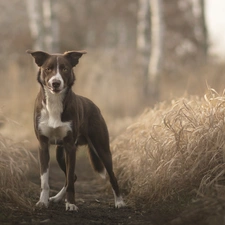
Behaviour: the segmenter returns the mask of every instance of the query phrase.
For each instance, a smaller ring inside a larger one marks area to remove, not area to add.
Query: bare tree
[[[205,0],[192,0],[192,6],[193,4],[192,10],[194,15],[195,21],[194,27],[194,31],[196,38],[199,42],[201,45],[201,50],[204,61],[208,60],[207,59],[208,51],[208,35],[206,23],[205,18]]]
[[[139,0],[138,20],[137,27],[137,47],[139,54],[139,65],[144,68],[144,93],[146,97],[151,97],[154,101],[158,100],[159,94],[159,77],[161,70],[162,66],[163,40],[163,31],[164,29],[162,15],[162,0]],[[150,46],[148,41],[150,38]],[[147,28],[150,26],[150,29]]]
[[[150,22],[149,21],[149,0],[139,0],[139,6],[137,14],[137,40],[136,44],[138,53],[137,58],[140,73],[144,74],[144,81],[143,85],[144,91],[144,95],[147,95],[148,89],[148,82],[146,82],[148,79],[148,74],[147,67],[148,69],[149,51],[149,47],[150,49],[149,42],[149,32],[148,34]]]
[[[151,46],[150,59],[148,67],[148,77],[149,92],[154,100],[158,100],[159,96],[159,79],[160,73],[162,69],[163,47],[163,37],[164,29],[163,22],[162,1],[163,0],[149,0],[151,20]]]
[[[27,8],[29,19],[29,24],[30,30],[32,37],[34,40],[33,48],[36,49],[44,49],[43,35],[44,31],[42,20],[42,8],[41,1],[37,0],[27,0]]]
[[[206,22],[206,20],[205,15],[206,17],[205,8],[205,0],[200,0],[201,14],[200,19],[200,23],[202,27],[203,39],[203,50],[205,58],[205,62],[207,60],[208,52],[208,32]]]
[[[57,1],[51,0],[42,0],[44,1],[36,0],[27,0],[27,8],[29,19],[30,32],[34,41],[33,47],[34,49],[45,50],[50,52],[54,52],[59,50],[59,27],[57,18],[56,13],[57,15]]]

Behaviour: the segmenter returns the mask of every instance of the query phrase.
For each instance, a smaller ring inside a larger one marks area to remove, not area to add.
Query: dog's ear
[[[88,53],[85,51],[68,51],[64,53],[64,55],[70,62],[73,67],[77,65],[79,61],[79,59],[82,55]]]
[[[40,68],[46,60],[50,55],[48,53],[41,51],[36,51],[28,50],[26,51],[29,55],[30,54],[34,57],[36,65],[37,64]]]

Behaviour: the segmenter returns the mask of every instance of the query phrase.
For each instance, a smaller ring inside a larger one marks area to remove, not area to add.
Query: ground
[[[76,193],[76,204],[79,208],[79,212],[69,212],[65,211],[65,206],[64,202],[50,204],[48,209],[35,209],[31,212],[27,213],[18,209],[17,211],[12,213],[8,212],[2,212],[4,215],[0,224],[61,224],[59,225],[68,224],[90,225],[97,224],[105,225],[116,224],[118,225],[133,224],[137,225],[142,224],[154,225],[159,223],[153,222],[154,218],[152,217],[151,213],[133,208],[128,205],[127,207],[119,209],[115,209],[114,206],[113,194],[109,191],[105,191],[106,181],[102,180],[93,170],[90,165],[88,158],[85,154],[80,154],[77,159],[76,172],[78,178],[75,185]],[[50,170],[50,177],[51,195],[53,195],[62,188],[64,181],[64,175],[60,170],[56,162],[52,159]],[[38,170],[38,166],[33,166],[32,171],[28,178],[33,182],[40,185]],[[37,192],[33,203],[35,206],[35,201],[38,200],[39,194],[37,190]]]

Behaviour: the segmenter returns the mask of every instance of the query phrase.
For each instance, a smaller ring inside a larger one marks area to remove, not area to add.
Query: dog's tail
[[[88,140],[89,151],[89,155],[91,163],[95,171],[99,173],[99,174],[104,180],[106,177],[106,170],[100,158],[99,157],[97,152],[91,141],[92,140]]]

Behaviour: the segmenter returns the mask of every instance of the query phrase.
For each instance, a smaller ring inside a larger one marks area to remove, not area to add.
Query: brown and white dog
[[[34,126],[36,135],[40,145],[39,150],[40,169],[41,181],[41,189],[40,198],[36,205],[40,207],[48,207],[49,202],[59,202],[65,195],[66,203],[66,210],[77,212],[78,208],[75,204],[74,182],[76,181],[75,169],[76,153],[78,145],[88,145],[89,153],[94,169],[104,178],[107,170],[114,195],[115,203],[115,207],[118,208],[125,206],[125,204],[120,193],[117,181],[113,171],[112,160],[109,144],[109,137],[107,127],[99,109],[92,101],[84,97],[75,94],[72,89],[75,79],[73,69],[78,63],[81,56],[87,52],[83,51],[70,51],[63,54],[51,54],[41,51],[35,51],[27,50],[27,52],[33,56],[39,68],[37,79],[41,87],[36,99],[34,111]],[[59,165],[65,174],[65,186],[61,189],[57,195],[49,198],[49,146],[52,144],[57,145],[56,150],[56,157]]]

